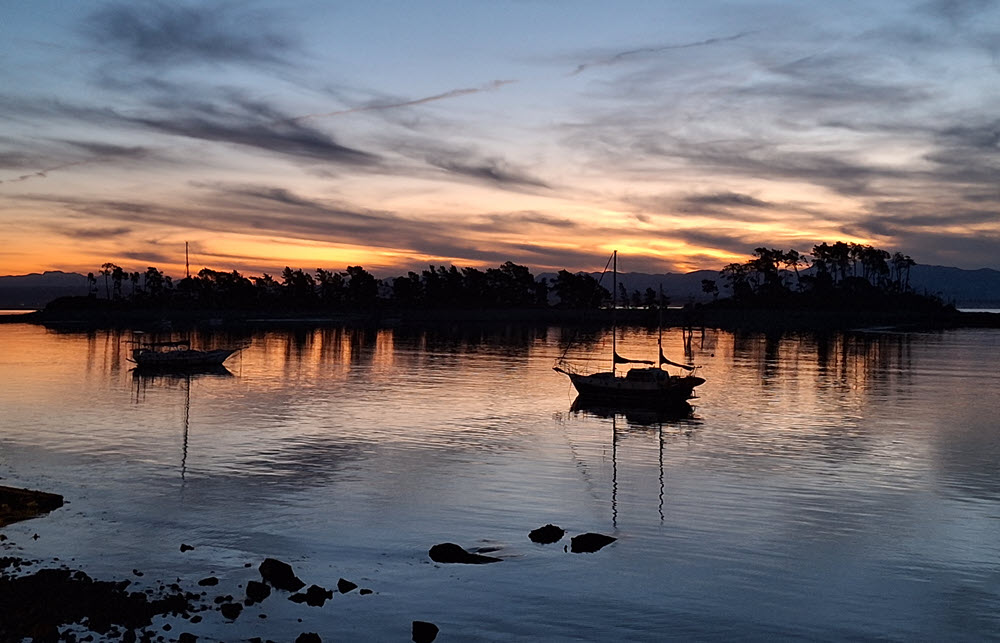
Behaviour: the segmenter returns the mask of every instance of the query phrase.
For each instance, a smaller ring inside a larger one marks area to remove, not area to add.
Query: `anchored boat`
[[[705,382],[704,378],[694,375],[697,366],[670,361],[664,354],[662,347],[662,323],[658,342],[659,352],[657,360],[629,359],[618,354],[616,345],[617,331],[614,312],[617,306],[617,251],[613,251],[610,262],[613,266],[614,283],[612,301],[612,343],[611,370],[590,373],[566,360],[566,353],[558,359],[553,369],[568,376],[579,395],[579,399],[585,402],[615,405],[632,405],[658,407],[683,405],[694,396],[694,389]],[[683,370],[682,374],[671,374],[664,366],[671,366]],[[634,367],[620,370],[619,365],[642,364],[646,367]]]
[[[176,341],[150,342],[141,343],[133,348],[131,361],[143,368],[190,368],[220,366],[231,356],[241,348],[227,348],[207,350],[200,350],[192,349],[189,341]]]

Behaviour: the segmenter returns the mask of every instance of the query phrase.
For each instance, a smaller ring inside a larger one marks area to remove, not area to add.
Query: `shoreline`
[[[347,326],[373,327],[434,326],[458,324],[489,325],[518,323],[523,324],[599,327],[612,325],[611,312],[607,310],[535,309],[391,309],[361,312],[319,312],[315,310],[162,310],[54,312],[39,311],[15,314],[0,314],[0,323],[28,323],[62,330],[135,329],[166,330],[196,328],[218,329]],[[768,331],[808,331],[863,330],[867,328],[891,328],[899,330],[926,330],[952,328],[1000,328],[1000,313],[945,310],[929,312],[897,311],[868,311],[694,307],[663,310],[662,325],[668,328],[711,328],[723,330]],[[618,326],[657,327],[661,313],[648,309],[618,309],[616,313]]]

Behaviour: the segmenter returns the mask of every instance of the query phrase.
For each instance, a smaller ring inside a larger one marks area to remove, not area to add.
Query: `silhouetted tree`
[[[106,298],[110,300],[111,296],[110,277],[115,269],[118,268],[114,263],[109,262],[102,264],[100,274],[104,276],[106,291]]]
[[[719,290],[715,280],[704,279],[701,281],[702,289],[704,293],[712,295],[714,301],[719,296]]]
[[[348,302],[359,307],[371,307],[375,302],[378,291],[378,280],[361,266],[349,266],[345,275],[347,278],[347,285],[346,289]]]
[[[610,298],[610,292],[599,284],[598,280],[586,273],[571,273],[565,270],[560,270],[552,287],[559,300],[559,305],[568,308],[586,309],[599,307],[602,303]]]

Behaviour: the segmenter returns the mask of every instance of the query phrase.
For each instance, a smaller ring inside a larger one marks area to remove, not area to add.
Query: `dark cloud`
[[[656,55],[675,50],[702,47],[738,40],[754,33],[753,31],[745,31],[729,36],[708,38],[704,40],[685,43],[635,48],[606,55],[599,59],[578,65],[571,75],[577,75],[590,68],[601,66],[609,66],[631,61],[638,58],[643,58]]]
[[[508,163],[500,159],[487,159],[478,163],[468,163],[458,159],[443,157],[427,157],[427,161],[430,165],[444,170],[448,172],[500,185],[507,185],[545,188],[549,187],[545,182],[520,171],[510,168]]]
[[[95,11],[86,22],[83,32],[99,46],[120,52],[124,62],[157,65],[201,63],[282,64],[292,48],[291,39],[275,29],[275,16],[246,10],[236,3],[210,3],[182,6],[177,3],[118,3],[105,6]]]
[[[154,114],[143,116],[117,116],[123,122],[168,134],[247,147],[309,161],[322,161],[359,166],[371,166],[379,160],[376,155],[340,144],[325,132],[297,121],[266,103],[230,93],[226,103],[190,102],[180,100],[160,101]]]
[[[21,152],[0,152],[0,168],[7,169],[21,169],[38,165],[38,159],[31,155]]]
[[[514,80],[495,80],[485,85],[478,87],[456,89],[441,93],[412,99],[398,98],[387,98],[371,101],[360,106],[335,111],[304,115],[296,117],[296,120],[329,117],[362,112],[387,110],[413,106],[495,90],[505,85],[518,82]]]
[[[719,192],[710,194],[692,195],[685,198],[684,202],[694,205],[747,207],[756,208],[772,208],[773,204],[760,200],[748,195],[731,192]]]
[[[143,146],[122,146],[106,143],[87,141],[83,141],[65,140],[65,144],[86,152],[92,156],[104,159],[118,159],[139,160],[148,159],[151,155],[151,150]]]
[[[89,240],[96,239],[108,239],[128,234],[133,231],[130,228],[122,226],[116,227],[63,228],[57,229],[60,234],[72,238]]]

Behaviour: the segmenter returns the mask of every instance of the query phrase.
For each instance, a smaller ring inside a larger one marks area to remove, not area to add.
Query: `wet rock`
[[[318,634],[314,633],[301,633],[296,639],[295,643],[321,643],[322,641]]]
[[[179,635],[178,639],[178,643],[197,643],[198,637],[190,633],[184,632]]]
[[[282,561],[272,558],[268,558],[263,561],[259,567],[259,571],[264,581],[277,589],[281,589],[289,591],[297,591],[306,585],[297,577],[296,577],[290,565]]]
[[[440,628],[432,623],[421,621],[412,621],[412,640],[415,643],[431,643],[435,640]]]
[[[533,542],[541,544],[550,544],[560,541],[565,534],[565,530],[557,526],[550,524],[544,526],[533,530],[529,534],[529,539]]]
[[[101,634],[151,626],[153,616],[180,613],[193,608],[184,594],[169,594],[153,600],[143,592],[126,592],[129,581],[109,582],[92,580],[85,572],[63,569],[43,569],[27,576],[11,577],[0,574],[0,639],[18,641],[30,637],[44,641],[54,630],[58,641],[58,626],[86,621],[89,630]]]
[[[269,596],[271,592],[271,588],[265,583],[252,580],[247,583],[246,590],[246,595],[249,600],[257,603],[261,602]]]
[[[571,539],[571,551],[574,553],[592,553],[597,551],[618,539],[598,533],[586,533],[581,535],[576,536]]]
[[[234,620],[241,614],[243,607],[240,603],[225,603],[220,606],[220,611],[225,618],[230,620]]]
[[[218,585],[219,581],[218,578],[213,576],[214,577],[207,577],[202,579],[198,581],[198,586],[213,586]]]
[[[314,607],[322,607],[326,600],[332,599],[333,592],[317,585],[311,585],[305,593],[297,593],[288,598],[294,602],[305,603]]]
[[[359,594],[362,595],[369,595],[373,593],[373,590],[372,590],[368,588],[363,588],[359,590]]]
[[[190,551],[194,549],[194,547],[187,544],[182,543],[180,546],[180,550],[182,553],[185,552]]]
[[[32,490],[0,486],[0,527],[19,521],[35,517],[63,506],[64,501],[62,496],[55,494]],[[38,538],[36,533],[34,539]]]
[[[453,543],[443,543],[433,546],[429,551],[429,556],[434,562],[443,563],[476,564],[485,564],[489,563],[500,562],[500,558],[491,557],[473,553],[467,551],[458,545]]]
[[[358,585],[352,582],[346,580],[340,577],[337,584],[338,591],[342,594],[348,593],[352,591],[358,587]]]

